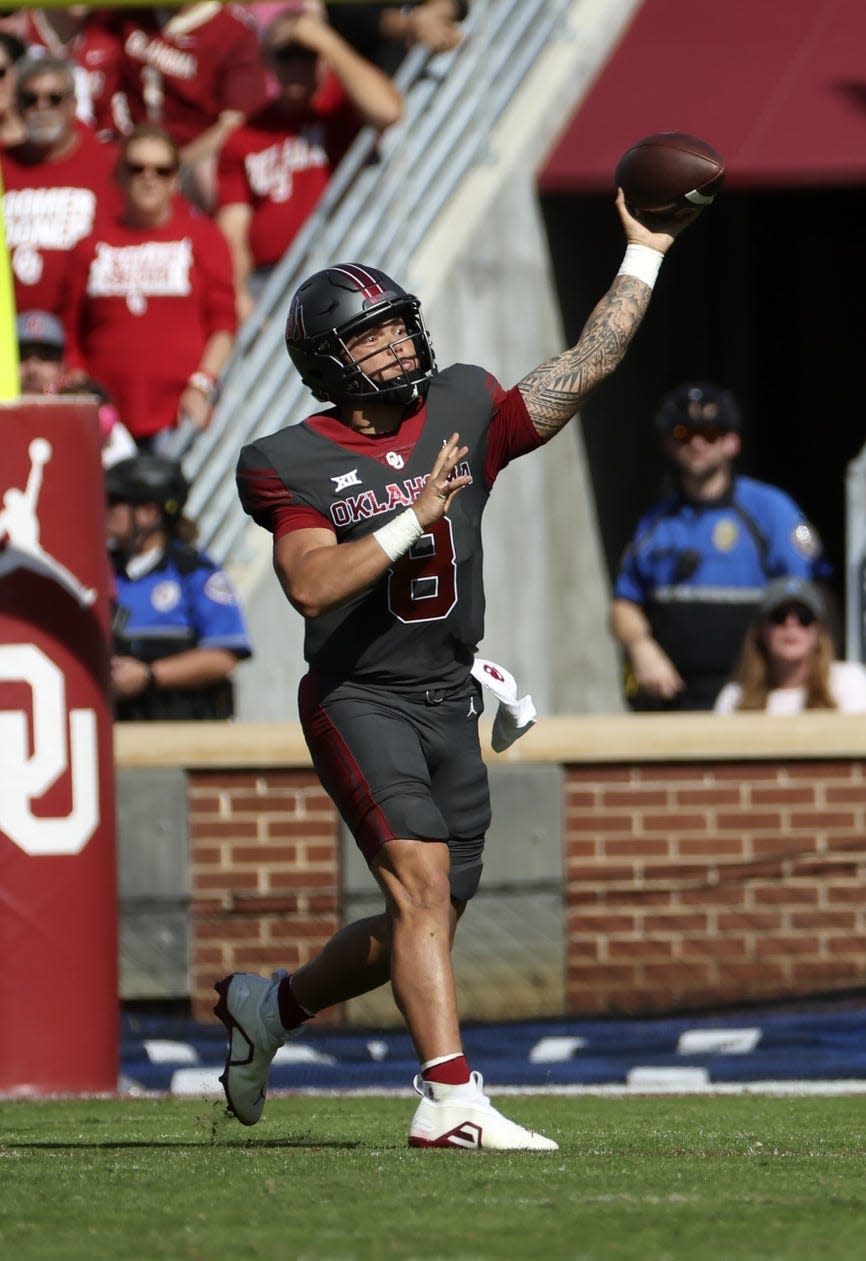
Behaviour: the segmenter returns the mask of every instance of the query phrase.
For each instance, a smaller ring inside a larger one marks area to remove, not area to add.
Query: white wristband
[[[423,534],[424,530],[413,509],[409,508],[394,519],[373,532],[372,536],[391,560],[395,561],[405,554],[416,540]]]
[[[664,257],[663,253],[650,247],[638,244],[629,244],[626,249],[625,254],[617,275],[625,275],[639,279],[652,289]]]

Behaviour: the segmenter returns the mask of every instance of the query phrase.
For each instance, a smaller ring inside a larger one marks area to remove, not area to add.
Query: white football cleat
[[[472,1072],[470,1082],[465,1085],[449,1086],[425,1081],[420,1075],[415,1077],[413,1084],[421,1099],[409,1128],[409,1145],[413,1147],[441,1147],[496,1150],[558,1150],[558,1144],[509,1120],[496,1110],[483,1092],[483,1079],[480,1073]]]
[[[228,1108],[239,1121],[248,1126],[258,1123],[264,1109],[270,1065],[276,1052],[289,1035],[280,1024],[277,992],[279,983],[287,973],[280,969],[270,981],[254,974],[234,973],[213,986],[220,997],[213,1011],[227,1028],[228,1046],[224,1071],[220,1078],[225,1092]]]

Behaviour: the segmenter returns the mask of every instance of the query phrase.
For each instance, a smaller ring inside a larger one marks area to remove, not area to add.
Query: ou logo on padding
[[[0,681],[24,681],[32,692],[32,754],[27,714],[21,710],[0,711],[0,829],[29,856],[77,855],[92,837],[99,820],[99,808],[96,712],[92,709],[67,710],[65,681],[61,669],[34,644],[0,645]],[[68,815],[60,817],[36,817],[32,811],[32,801],[43,796],[66,771],[71,771],[72,807]]]

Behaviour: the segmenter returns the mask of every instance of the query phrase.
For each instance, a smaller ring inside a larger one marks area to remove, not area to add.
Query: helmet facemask
[[[383,315],[363,317],[332,333],[337,355],[343,370],[346,401],[372,399],[406,406],[424,395],[429,377],[432,353],[417,301],[410,299],[393,303],[390,310]],[[381,324],[398,321],[402,322],[406,331],[389,342],[365,354],[359,346],[351,350],[349,344],[357,335]],[[398,373],[383,380],[381,366],[373,375],[364,368],[367,360],[378,359],[389,351]],[[397,351],[407,343],[411,343],[416,363],[414,368],[407,369]]]

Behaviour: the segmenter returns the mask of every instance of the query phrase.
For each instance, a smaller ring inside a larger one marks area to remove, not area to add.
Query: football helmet
[[[664,396],[656,417],[656,425],[663,434],[669,432],[677,425],[715,425],[721,430],[727,432],[740,432],[742,428],[742,415],[733,394],[729,390],[708,382],[697,381],[682,384]]]
[[[316,398],[336,404],[371,398],[404,406],[423,396],[436,369],[434,352],[420,311],[420,302],[379,269],[355,264],[337,264],[314,274],[299,286],[292,300],[286,327],[287,350],[301,377]],[[407,335],[389,344],[395,363],[402,368],[398,376],[379,382],[365,371],[363,358],[356,360],[348,348],[348,340],[368,328],[391,319],[402,319]],[[409,338],[414,345],[417,367],[409,372],[401,366],[396,349]]]
[[[169,522],[173,522],[180,516],[189,492],[189,484],[178,462],[162,456],[150,454],[140,454],[117,462],[105,471],[106,492],[109,502],[136,504],[156,502]]]

